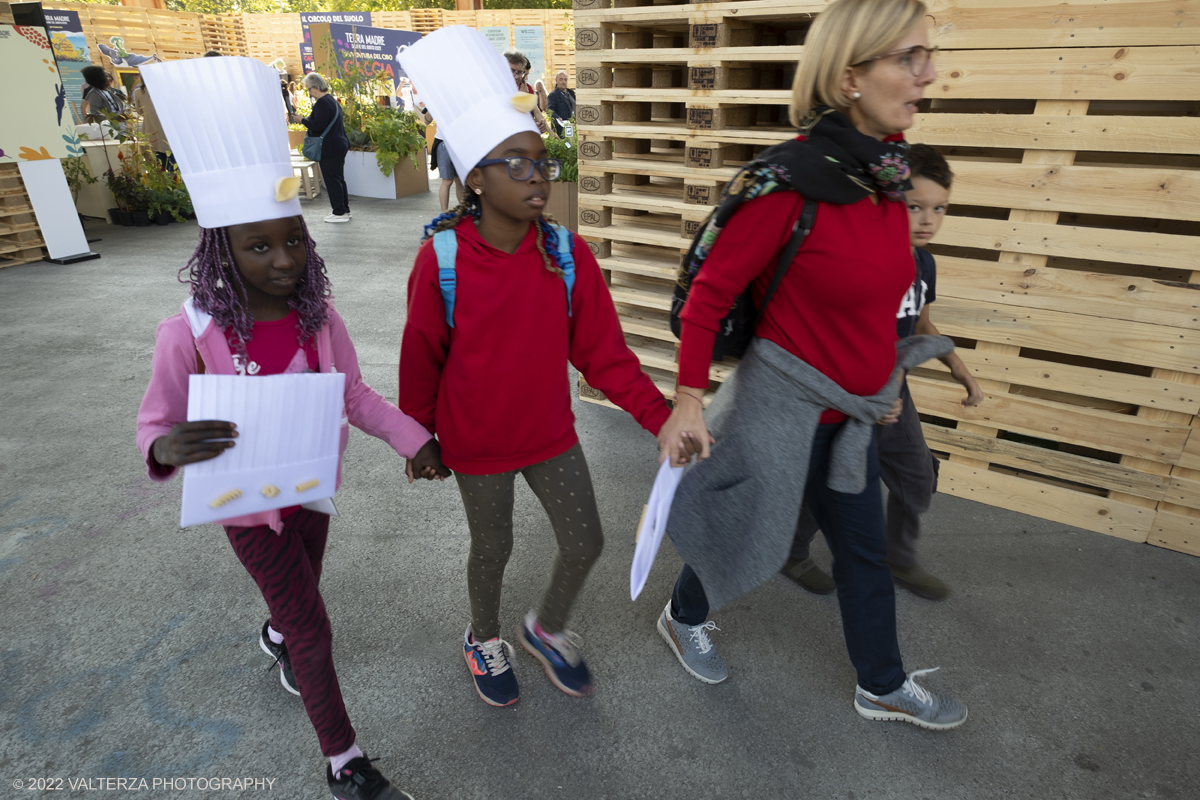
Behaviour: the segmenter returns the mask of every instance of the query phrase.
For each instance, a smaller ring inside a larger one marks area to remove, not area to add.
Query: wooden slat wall
[[[936,80],[909,139],[942,148],[957,174],[950,213],[932,250],[939,258],[938,299],[931,312],[987,393],[987,402],[972,410],[961,406],[962,391],[937,361],[915,372],[910,380],[931,447],[943,457],[941,491],[1109,534],[1200,555],[1200,175],[1200,0],[1135,0],[1050,4],[1035,0],[932,0],[931,39],[942,48]],[[780,0],[607,8],[613,0],[575,0],[581,137],[580,227],[607,272],[629,342],[663,391],[674,390],[676,344],[667,326],[670,292],[678,260],[740,162],[789,135],[786,114],[792,76],[809,22],[826,4]],[[714,389],[734,365],[717,363],[710,372]],[[605,400],[585,384],[584,399]]]

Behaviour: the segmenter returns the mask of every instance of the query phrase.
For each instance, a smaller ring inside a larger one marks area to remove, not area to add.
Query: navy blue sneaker
[[[504,651],[505,646],[512,652],[511,645],[498,637],[482,642],[473,639],[471,628],[468,624],[464,638],[464,658],[472,674],[477,692],[482,700],[492,706],[503,707],[516,703],[519,698],[519,688],[510,663]]]
[[[583,697],[591,694],[593,690],[589,671],[573,640],[575,635],[566,631],[559,634],[535,635],[536,612],[531,611],[518,631],[518,638],[525,649],[541,662],[547,676],[555,686],[568,695],[575,697]]]

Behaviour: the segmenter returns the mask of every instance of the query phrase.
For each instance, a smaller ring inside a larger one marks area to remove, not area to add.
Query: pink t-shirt
[[[277,321],[255,321],[252,331],[252,338],[246,345],[248,364],[243,365],[236,344],[237,338],[232,328],[226,328],[225,334],[238,375],[261,375],[290,374],[318,371],[318,357],[315,334],[301,346],[298,341],[300,333],[297,311],[291,310],[287,316]],[[281,509],[281,517],[287,517],[299,510],[299,505]]]
[[[302,347],[299,343],[300,332],[297,311],[293,310],[281,320],[267,322],[255,321],[252,331],[252,338],[246,345],[248,364],[244,365],[238,352],[236,335],[231,327],[225,330],[226,338],[233,356],[235,368],[239,375],[266,375],[316,372],[318,368],[318,359],[315,336],[309,338]]]

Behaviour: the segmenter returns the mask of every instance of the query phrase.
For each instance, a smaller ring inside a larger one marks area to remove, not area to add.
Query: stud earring
[[[477,195],[481,195],[483,194],[482,189],[476,188],[475,191]]]
[[[858,99],[862,96],[860,92],[853,92],[852,94],[852,98],[854,99]]]

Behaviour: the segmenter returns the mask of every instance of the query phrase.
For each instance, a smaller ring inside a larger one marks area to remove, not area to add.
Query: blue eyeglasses
[[[486,159],[479,162],[476,166],[483,167],[492,165],[505,164],[507,175],[512,179],[518,181],[527,181],[533,178],[535,167],[539,172],[546,181],[555,181],[560,176],[562,169],[562,164],[560,160],[551,158],[536,160],[524,157]]]

